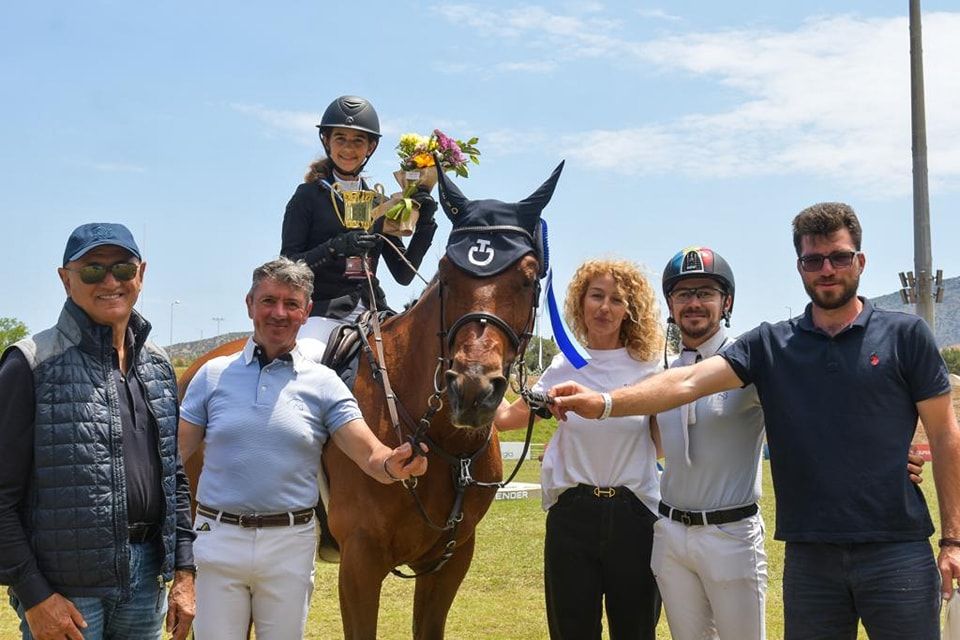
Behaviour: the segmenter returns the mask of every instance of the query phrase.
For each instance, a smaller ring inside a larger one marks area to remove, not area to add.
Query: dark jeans
[[[160,579],[161,554],[158,541],[139,544],[131,544],[130,565],[131,594],[128,600],[122,601],[115,597],[69,597],[89,626],[81,632],[85,640],[160,640],[162,636],[162,627],[167,608],[165,585]],[[23,640],[34,640],[25,620],[23,607],[16,598],[11,595],[11,603],[22,621],[20,626]]]
[[[860,619],[871,640],[939,640],[940,576],[928,541],[844,544],[786,543],[783,589],[786,640],[851,640],[857,638],[857,624]]]
[[[611,640],[653,640],[660,611],[660,598],[650,564],[655,516],[628,489],[618,488],[617,496],[610,498],[594,496],[591,488],[583,486],[566,490],[549,510],[546,523],[544,573],[548,624],[551,640],[600,640],[602,624],[602,609],[606,608]]]

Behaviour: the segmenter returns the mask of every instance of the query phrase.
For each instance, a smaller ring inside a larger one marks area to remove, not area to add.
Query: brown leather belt
[[[262,514],[233,514],[208,507],[202,504],[198,504],[197,509],[198,514],[214,519],[220,522],[246,528],[258,528],[288,526],[306,524],[313,518],[314,512],[313,508],[289,512]]]

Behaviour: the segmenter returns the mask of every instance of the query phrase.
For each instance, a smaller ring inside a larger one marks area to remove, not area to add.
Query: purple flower
[[[446,151],[456,146],[455,141],[444,134],[439,129],[435,129],[434,134],[437,139],[438,148],[442,151]]]

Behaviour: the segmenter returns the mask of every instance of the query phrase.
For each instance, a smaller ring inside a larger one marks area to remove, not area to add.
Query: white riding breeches
[[[197,565],[196,592],[197,613],[193,623],[196,640],[246,640],[250,619],[254,622],[257,640],[297,640],[302,639],[314,583],[314,566],[317,535],[315,520],[299,525],[258,528],[247,528],[220,522],[205,516],[197,515],[194,528],[197,536],[194,546],[195,561]]]
[[[735,522],[718,525],[687,525],[662,517],[655,525],[651,564],[664,604],[671,634],[674,640],[765,640],[765,603],[767,583],[767,563],[764,548],[764,526],[762,516],[758,514]]]

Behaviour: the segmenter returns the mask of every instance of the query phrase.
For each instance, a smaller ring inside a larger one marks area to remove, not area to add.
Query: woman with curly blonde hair
[[[655,359],[664,339],[656,292],[635,264],[625,260],[593,259],[585,262],[578,268],[569,286],[565,304],[565,317],[580,343],[589,344],[587,324],[584,319],[584,303],[590,282],[600,276],[609,275],[626,303],[626,321],[620,324],[619,339],[627,351],[635,360],[646,361]]]
[[[656,466],[656,424],[649,416],[589,420],[571,414],[557,429],[544,456],[541,477],[543,505],[547,512],[544,560],[546,607],[551,639],[599,638],[605,608],[611,640],[653,640],[660,609],[660,598],[650,566],[653,531],[659,497],[659,478]],[[568,288],[565,309],[568,324],[590,355],[589,363],[578,371],[559,353],[534,388],[543,392],[561,381],[574,380],[592,388],[612,388],[631,384],[661,370],[656,354],[664,343],[656,292],[637,266],[625,260],[588,260],[578,268]],[[499,409],[494,423],[500,431],[525,427],[531,409],[520,399]]]

